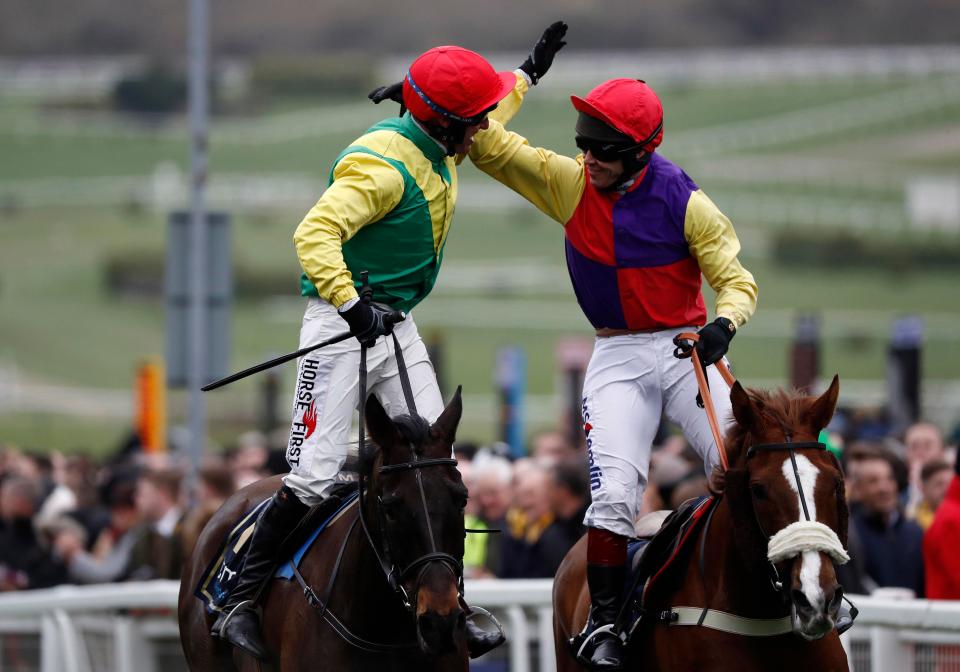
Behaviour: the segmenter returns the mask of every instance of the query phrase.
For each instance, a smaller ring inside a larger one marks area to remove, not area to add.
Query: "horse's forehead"
[[[806,501],[811,520],[817,520],[816,513],[815,494],[818,480],[821,470],[805,454],[795,454],[792,459],[790,453],[785,453],[780,471],[797,498],[799,512],[803,511],[803,504],[800,500],[801,494]]]

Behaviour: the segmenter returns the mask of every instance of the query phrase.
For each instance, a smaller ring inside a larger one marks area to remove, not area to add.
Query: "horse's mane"
[[[421,458],[430,432],[430,423],[424,418],[418,415],[403,414],[390,419],[403,439],[411,444],[416,455]],[[373,440],[367,439],[363,450],[357,456],[358,466],[357,471],[368,473],[373,466],[380,449]]]
[[[430,423],[420,415],[403,414],[392,419],[402,437],[412,445],[417,456],[421,456],[430,432]]]
[[[752,388],[744,388],[763,424],[777,425],[785,429],[796,427],[802,423],[802,416],[806,409],[804,402],[807,396],[797,390],[779,390],[769,391]],[[747,444],[751,439],[749,430],[734,421],[725,438],[725,444],[729,452],[731,466],[739,462],[746,452]]]

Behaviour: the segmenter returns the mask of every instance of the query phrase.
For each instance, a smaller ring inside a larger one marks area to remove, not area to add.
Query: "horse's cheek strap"
[[[749,496],[749,473],[744,469],[728,469],[725,473],[724,491],[723,496],[728,502],[732,515],[736,544],[744,564],[752,570],[766,576],[767,568],[764,563],[758,562],[758,558],[762,558],[766,555],[767,543],[757,526],[756,519]]]

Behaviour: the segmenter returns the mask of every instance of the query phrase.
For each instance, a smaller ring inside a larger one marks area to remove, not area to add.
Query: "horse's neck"
[[[706,600],[711,608],[749,617],[770,618],[785,616],[786,609],[778,593],[774,590],[767,572],[760,572],[745,562],[734,529],[733,513],[725,498],[719,502],[709,527],[701,534],[707,534],[706,544],[705,579],[700,580],[706,587]],[[692,562],[699,577],[699,544]],[[765,563],[765,558],[757,561],[756,565],[761,566]]]

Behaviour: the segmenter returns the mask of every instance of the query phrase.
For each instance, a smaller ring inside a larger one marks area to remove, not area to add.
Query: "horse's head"
[[[371,437],[379,448],[375,453],[362,457],[372,481],[364,504],[371,527],[379,530],[381,558],[391,573],[388,578],[416,618],[418,639],[422,651],[430,656],[450,652],[456,647],[456,635],[464,632],[465,615],[459,603],[464,547],[464,511],[467,501],[467,492],[452,456],[452,447],[462,411],[460,388],[433,426],[421,417],[403,416],[389,418],[378,400],[372,394],[366,402],[365,415]]]
[[[834,563],[845,563],[848,558],[845,550],[848,516],[841,470],[836,458],[817,442],[819,433],[829,422],[837,402],[839,383],[835,376],[830,386],[821,397],[807,397],[780,392],[770,393],[744,389],[737,382],[731,392],[732,410],[737,423],[728,436],[731,469],[727,471],[725,492],[736,519],[738,542],[745,562],[755,571],[769,573],[771,580],[791,606],[794,617],[794,632],[809,640],[818,639],[833,630],[843,595],[842,588],[837,581]]]

